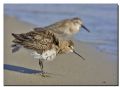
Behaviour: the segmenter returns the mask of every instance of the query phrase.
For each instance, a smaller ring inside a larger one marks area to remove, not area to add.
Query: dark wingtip
[[[18,46],[14,47],[13,46],[12,53],[18,52],[17,51],[21,48],[20,47],[16,47]]]
[[[11,33],[11,35],[14,35],[14,33]]]
[[[11,45],[12,49],[12,53],[14,53],[18,51],[21,47],[21,45],[17,44],[13,44]]]
[[[12,36],[16,37],[15,36],[17,35],[13,33],[12,32]]]

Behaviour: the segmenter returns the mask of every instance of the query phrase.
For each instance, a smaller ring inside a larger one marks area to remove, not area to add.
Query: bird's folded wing
[[[62,21],[57,22],[53,24],[49,25],[45,27],[38,27],[34,28],[34,31],[41,32],[41,31],[45,31],[45,30],[53,32],[56,36],[64,38],[66,38],[66,36],[70,36],[65,33],[66,28],[68,28],[66,20],[62,20]],[[68,20],[67,19],[67,21],[68,21]]]
[[[52,45],[57,45],[57,40],[54,35],[54,34],[51,33],[47,31],[43,31],[39,32],[31,31],[31,32],[20,34],[13,34],[13,35],[15,38],[16,39],[12,41],[15,43],[17,43],[28,49],[32,49],[37,51],[41,53],[42,52],[46,50],[48,50],[52,48]]]

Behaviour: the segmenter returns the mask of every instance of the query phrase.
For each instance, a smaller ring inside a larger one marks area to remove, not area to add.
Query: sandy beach
[[[31,30],[36,26],[22,21],[21,21],[14,17],[10,17],[5,15],[4,18],[4,85],[118,85],[118,70],[117,72],[118,66],[118,59],[113,55],[102,52],[99,52],[94,46],[84,42],[81,42],[74,40],[75,44],[75,48],[79,54],[80,54],[86,59],[85,61],[80,58],[76,55],[72,53],[58,56],[52,61],[50,62],[45,62],[44,64],[44,68],[46,72],[50,73],[50,77],[44,78],[43,78],[37,73],[39,69],[38,61],[37,59],[33,59],[29,52],[28,53],[25,49],[21,49],[20,51],[13,54],[11,51],[11,46],[13,38],[11,34],[12,33],[21,33],[26,32]]]

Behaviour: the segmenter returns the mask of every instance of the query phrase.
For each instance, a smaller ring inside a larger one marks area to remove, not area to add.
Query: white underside
[[[56,50],[54,49],[50,49],[52,50],[48,50],[41,54],[39,54],[35,51],[34,51],[30,54],[34,57],[32,58],[38,59],[51,61],[56,57]]]

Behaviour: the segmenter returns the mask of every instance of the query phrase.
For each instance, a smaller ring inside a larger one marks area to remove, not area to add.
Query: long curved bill
[[[91,31],[89,30],[83,25],[81,25],[82,28],[89,32]]]
[[[86,59],[83,57],[74,50],[73,49],[73,53],[74,53],[80,57],[84,60]]]

